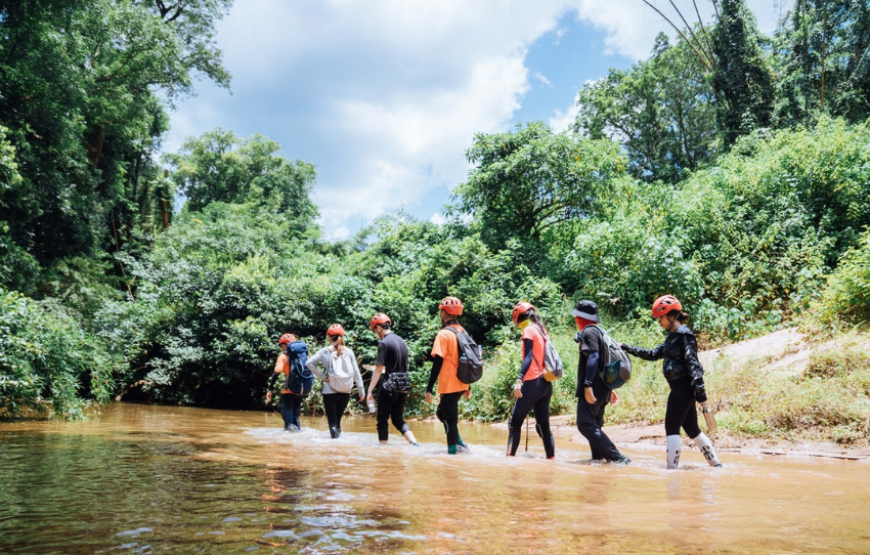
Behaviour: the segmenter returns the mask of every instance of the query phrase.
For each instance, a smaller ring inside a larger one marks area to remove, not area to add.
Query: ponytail
[[[518,323],[526,320],[530,320],[534,324],[540,328],[545,337],[550,337],[542,320],[533,307],[527,311],[518,317],[517,321]]]
[[[338,335],[339,339],[331,344],[335,347],[335,352],[337,356],[341,356],[342,352],[344,348],[344,338],[343,336],[339,336]]]
[[[676,320],[680,322],[682,324],[686,324],[691,316],[688,313],[681,311],[676,311]]]

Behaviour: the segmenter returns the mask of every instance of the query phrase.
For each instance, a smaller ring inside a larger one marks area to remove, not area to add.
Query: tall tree
[[[746,6],[744,0],[718,0],[719,21],[711,33],[713,53],[716,60],[716,68],[712,82],[716,94],[718,122],[726,146],[732,145],[739,136],[747,134],[756,129],[771,127],[775,92],[774,77],[760,44],[761,35],[757,29],[754,16]]]
[[[629,71],[611,69],[607,77],[585,85],[578,95],[579,112],[573,130],[593,139],[606,138],[624,143],[629,159],[629,169],[636,177],[650,181],[659,180],[674,182],[682,178],[686,170],[694,170],[716,153],[718,133],[713,102],[713,92],[706,73],[693,50],[683,41],[672,47],[663,33],[658,36],[650,59],[636,63]]]
[[[534,122],[524,126],[518,126],[516,131],[489,135],[477,134],[465,156],[476,167],[469,172],[469,179],[456,189],[454,199],[460,201],[455,210],[474,215],[483,229],[484,238],[491,244],[502,248],[510,238],[539,240],[543,232],[568,220],[590,214],[596,197],[613,177],[624,173],[625,164],[622,160],[618,144],[608,140],[591,140],[562,133],[557,134],[541,122]]]

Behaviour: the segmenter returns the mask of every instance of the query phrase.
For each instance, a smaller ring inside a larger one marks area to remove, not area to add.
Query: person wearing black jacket
[[[680,301],[669,294],[657,299],[653,305],[653,315],[669,334],[663,344],[649,350],[623,344],[622,349],[629,354],[645,360],[653,361],[663,359],[663,373],[669,384],[671,391],[668,397],[665,422],[667,449],[667,468],[672,469],[678,468],[680,455],[680,428],[682,428],[701,451],[711,466],[722,467],[711,442],[699,427],[695,402],[704,405],[707,401],[706,391],[703,379],[704,370],[698,359],[696,338],[691,330],[685,323],[689,317],[682,309]]]
[[[598,326],[600,322],[597,305],[593,301],[581,300],[572,312],[579,330],[575,336],[575,340],[580,346],[576,395],[578,399],[576,421],[578,429],[590,443],[592,460],[603,460],[621,464],[629,464],[631,460],[621,454],[602,429],[605,411],[608,403],[616,405],[619,401],[617,394],[608,388],[601,377],[605,362],[600,355],[602,348],[603,334]]]

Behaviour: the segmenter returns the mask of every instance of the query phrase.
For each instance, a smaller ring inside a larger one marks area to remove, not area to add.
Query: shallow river
[[[512,460],[503,456],[504,431],[481,425],[461,425],[462,438],[474,446],[472,455],[447,456],[439,423],[411,422],[422,446],[410,447],[394,430],[388,447],[378,445],[372,417],[345,418],[343,438],[329,440],[324,418],[304,419],[305,430],[297,435],[283,432],[278,414],[116,404],[104,408],[100,417],[86,422],[25,422],[0,424],[0,553],[438,553],[522,553],[537,554],[598,553],[870,553],[870,466],[864,462],[723,455],[724,469],[709,469],[699,452],[684,451],[685,470],[664,471],[662,452],[624,450],[635,462],[627,467],[590,464],[587,446],[570,440],[569,429],[557,438],[557,461],[546,461],[533,430],[528,452]]]

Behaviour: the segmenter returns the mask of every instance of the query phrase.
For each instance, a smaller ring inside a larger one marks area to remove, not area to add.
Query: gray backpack
[[[596,327],[602,334],[602,348],[599,354],[604,357],[605,365],[604,370],[598,374],[610,390],[618,389],[631,379],[631,362],[628,356],[622,349],[619,343],[612,339],[604,329],[594,324],[587,327]]]
[[[457,377],[462,383],[470,385],[482,378],[483,366],[481,349],[466,331],[459,331],[449,325],[444,328],[451,331],[456,335],[459,349],[459,360],[457,370]]]
[[[544,362],[544,370],[543,375],[546,381],[551,382],[555,381],[561,378],[563,374],[563,364],[558,352],[550,339],[545,337]]]

